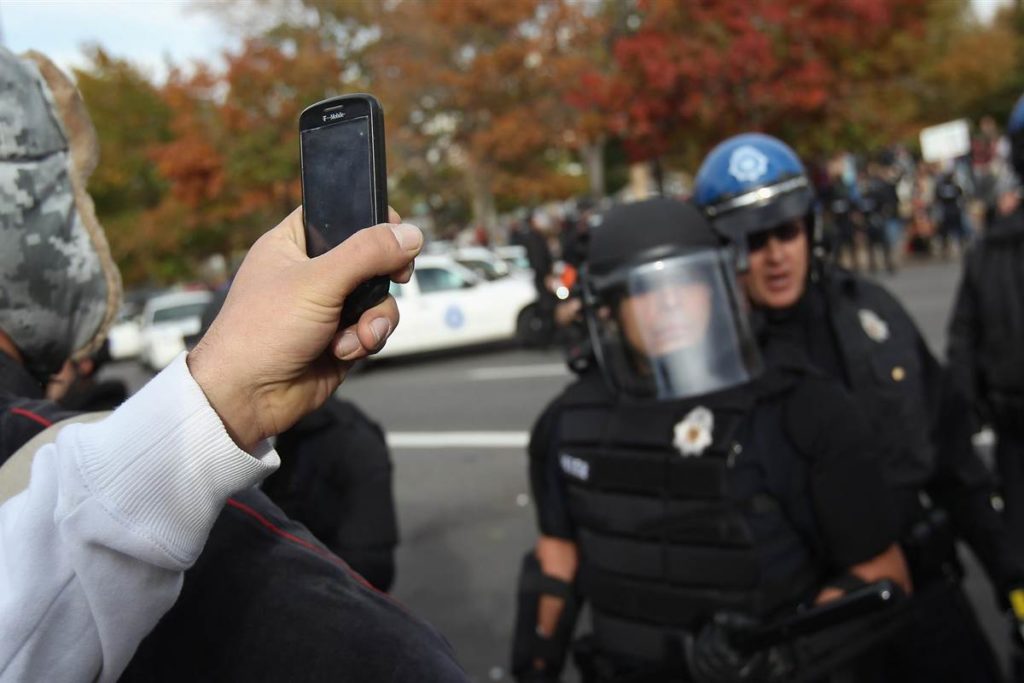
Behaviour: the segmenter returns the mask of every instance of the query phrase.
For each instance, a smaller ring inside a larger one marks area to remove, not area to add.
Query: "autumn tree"
[[[74,76],[88,108],[100,142],[100,162],[90,181],[89,190],[95,202],[98,216],[105,226],[113,253],[128,281],[144,279],[154,262],[153,251],[147,242],[139,238],[139,223],[145,213],[159,204],[167,189],[167,183],[160,175],[151,154],[152,148],[169,141],[172,135],[170,124],[172,113],[148,75],[127,61],[113,57],[99,46],[87,48],[85,66],[75,69]]]
[[[316,33],[304,33],[280,40],[249,38],[237,52],[226,54],[224,71],[202,69],[190,74],[173,71],[162,93],[172,112],[173,140],[153,151],[161,174],[167,180],[169,193],[152,217],[151,229],[161,234],[163,246],[192,253],[233,252],[246,248],[261,233],[301,203],[297,119],[304,106],[346,90],[342,64],[330,46],[325,46]]]
[[[1003,121],[1018,97],[1024,92],[1024,44],[1021,40],[1024,29],[1020,5],[1006,7],[999,11],[990,23],[984,24],[965,16],[969,8],[961,7],[955,22],[951,17],[934,17],[935,31],[942,34],[930,36],[929,46],[932,53],[919,70],[921,82],[919,116],[921,122],[929,124],[964,117],[976,119],[992,113]]]
[[[380,37],[369,54],[371,84],[386,103],[390,140],[401,154],[392,167],[400,176],[407,173],[429,176],[437,169],[454,168],[461,177],[471,203],[474,220],[492,226],[501,200],[511,206],[565,196],[582,188],[581,180],[560,172],[569,158],[564,132],[571,129],[569,118],[574,114],[564,101],[564,60],[572,54],[574,36],[566,27],[566,17],[579,9],[574,4],[542,0],[511,0],[499,3],[476,0],[449,3],[406,0],[394,3],[380,16]]]
[[[900,125],[898,78],[910,68],[900,43],[921,34],[923,0],[714,0],[696,0],[684,3],[667,0],[638,0],[629,21],[631,31],[614,42],[613,50],[618,72],[601,83],[624,107],[607,120],[610,130],[626,138],[633,158],[640,160],[675,150],[692,166],[712,144],[734,132],[755,129],[778,134],[807,150],[829,150],[849,145],[868,146],[882,141]]]

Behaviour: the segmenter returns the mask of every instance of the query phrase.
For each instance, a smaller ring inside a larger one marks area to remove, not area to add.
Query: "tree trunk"
[[[470,195],[474,225],[482,225],[493,240],[497,225],[497,215],[494,196],[492,191],[490,175],[480,164],[471,162],[466,166],[466,178]]]
[[[595,141],[588,143],[582,147],[581,151],[588,178],[589,192],[593,198],[598,199],[603,198],[606,193],[606,186],[604,162],[604,156],[606,141],[606,137],[602,134]]]

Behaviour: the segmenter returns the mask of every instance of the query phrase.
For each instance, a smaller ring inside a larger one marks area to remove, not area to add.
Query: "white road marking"
[[[467,374],[471,380],[478,381],[539,378],[546,377],[569,377],[570,371],[564,363],[552,363],[550,364],[537,364],[514,366],[483,367],[469,370]]]
[[[388,432],[387,437],[388,445],[393,448],[405,449],[468,448],[525,448],[529,440],[529,433],[525,431],[449,431],[447,432]]]

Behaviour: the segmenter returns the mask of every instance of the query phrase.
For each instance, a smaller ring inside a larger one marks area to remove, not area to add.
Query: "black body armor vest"
[[[763,617],[782,607],[790,608],[807,596],[819,580],[814,554],[814,520],[805,493],[806,466],[785,435],[784,398],[794,379],[773,372],[753,383],[695,400],[668,402],[638,402],[610,396],[602,382],[583,380],[567,392],[560,415],[556,450],[581,555],[578,586],[592,606],[595,646],[604,651],[661,659],[667,634],[698,629],[716,610],[729,609]],[[701,414],[714,416],[711,429]]]

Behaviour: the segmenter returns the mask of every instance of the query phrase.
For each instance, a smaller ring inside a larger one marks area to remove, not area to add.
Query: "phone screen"
[[[358,231],[375,224],[373,202],[369,118],[365,116],[301,131],[301,149],[303,169],[303,197],[309,256],[315,256],[324,253]]]

